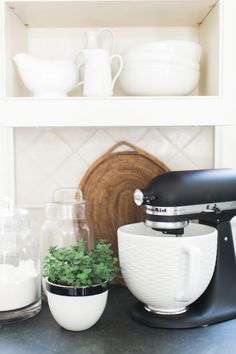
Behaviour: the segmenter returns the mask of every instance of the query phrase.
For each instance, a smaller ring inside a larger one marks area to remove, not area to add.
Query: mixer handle
[[[186,290],[178,293],[176,297],[176,301],[181,301],[185,302],[190,301],[195,301],[196,297],[195,295],[198,293],[198,286],[200,275],[200,269],[199,264],[201,264],[201,252],[199,248],[193,247],[192,245],[188,245],[184,247],[184,251],[187,256],[188,256],[189,260],[188,274],[187,279]]]

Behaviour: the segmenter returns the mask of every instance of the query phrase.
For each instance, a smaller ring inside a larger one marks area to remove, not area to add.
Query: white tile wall
[[[42,209],[46,202],[50,201],[54,189],[61,187],[76,187],[90,164],[107,151],[112,145],[121,140],[126,140],[138,146],[159,158],[171,168],[177,170],[188,169],[209,168],[213,167],[214,159],[214,132],[212,127],[162,127],[153,129],[139,128],[108,128],[104,129],[84,128],[63,128],[51,129],[21,128],[15,130],[16,168],[16,196],[17,204],[32,209],[33,223],[37,231],[44,215]]]

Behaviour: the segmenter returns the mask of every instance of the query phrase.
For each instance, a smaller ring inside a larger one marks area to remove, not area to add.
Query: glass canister
[[[29,318],[37,314],[41,308],[41,294],[40,273],[39,244],[36,236],[32,234],[29,214],[27,210],[14,208],[11,200],[4,196],[0,196],[0,324],[22,320]]]
[[[48,254],[48,250],[50,246],[67,247],[73,245],[80,239],[84,240],[88,249],[92,250],[94,246],[94,235],[92,226],[88,216],[88,207],[86,202],[83,198],[82,191],[71,188],[66,188],[64,189],[59,189],[54,192],[52,202],[46,205],[46,219],[42,226],[41,245],[41,253],[42,265],[44,257]]]

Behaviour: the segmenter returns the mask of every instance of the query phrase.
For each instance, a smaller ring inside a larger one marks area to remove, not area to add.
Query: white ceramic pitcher
[[[82,58],[81,62],[77,67],[84,65],[84,80],[79,83],[77,86],[84,85],[83,90],[83,95],[89,97],[113,96],[113,89],[116,82],[122,70],[123,66],[123,61],[120,55],[116,54],[109,57],[108,51],[103,49],[85,49],[80,52],[78,57]],[[116,57],[119,61],[119,68],[114,78],[112,78],[111,67],[112,62]]]

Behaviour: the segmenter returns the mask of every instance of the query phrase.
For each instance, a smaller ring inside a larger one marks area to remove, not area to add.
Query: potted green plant
[[[49,255],[45,257],[43,275],[46,279],[46,285],[49,308],[54,318],[63,328],[73,331],[79,331],[88,329],[98,321],[102,314],[105,308],[108,294],[108,282],[116,277],[119,271],[118,263],[118,259],[113,256],[113,252],[110,244],[103,239],[96,243],[93,251],[88,251],[84,241],[80,240],[73,246],[65,248],[51,247],[49,250]]]

